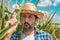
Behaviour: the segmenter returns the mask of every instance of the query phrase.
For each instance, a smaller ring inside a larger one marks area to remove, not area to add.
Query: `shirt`
[[[23,32],[22,36],[22,40],[35,40],[34,35],[34,34],[29,35],[25,35]]]
[[[52,40],[52,36],[47,32],[41,31],[43,30],[37,30],[37,28],[34,34],[34,39],[37,40]],[[18,40],[19,32],[17,32],[13,34],[11,38],[11,40]]]

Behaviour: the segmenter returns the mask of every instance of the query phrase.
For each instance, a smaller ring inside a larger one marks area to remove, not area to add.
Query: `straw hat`
[[[23,8],[22,13],[27,13],[36,15],[39,19],[40,18],[44,15],[43,14],[42,12],[38,12],[34,4],[30,3],[26,3]]]

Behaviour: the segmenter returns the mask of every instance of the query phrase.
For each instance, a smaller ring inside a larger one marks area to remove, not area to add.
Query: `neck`
[[[30,31],[25,32],[27,31],[22,32],[26,35],[29,35],[34,34],[34,30],[30,30],[32,31]]]

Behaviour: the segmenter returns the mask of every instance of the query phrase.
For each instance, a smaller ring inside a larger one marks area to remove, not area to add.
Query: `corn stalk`
[[[0,40],[2,40],[2,38],[6,35],[7,31],[11,28],[9,27],[5,27],[5,19],[4,14],[5,12],[9,13],[10,12],[6,9],[5,11],[4,6],[5,8],[4,4],[4,0],[2,0],[0,9],[1,11],[0,12],[2,16],[0,19],[1,19],[0,22],[1,22],[0,31]],[[8,18],[8,16],[5,17]]]
[[[2,0],[2,18],[1,25],[1,29],[5,28],[4,27],[4,0]]]
[[[18,40],[22,40],[22,31],[23,29],[21,25],[21,21],[18,25],[18,30],[16,30],[20,32],[20,34],[18,38]],[[22,0],[22,3],[20,9],[18,13],[18,15],[19,17],[24,6],[24,0]],[[20,20],[19,19],[19,21],[20,21]]]
[[[11,27],[7,27],[1,30],[0,31],[0,40],[5,36],[7,32]]]
[[[40,0],[36,0],[36,2],[35,6],[37,7],[38,4]]]
[[[41,21],[39,21],[37,26],[38,28],[48,32],[53,36],[54,36],[55,39],[58,40],[55,34],[56,29],[53,29],[56,28],[52,26],[52,20],[55,14],[56,14],[56,10],[53,15],[48,18],[45,24]],[[2,39],[6,34],[6,32],[12,27],[9,27],[9,26],[5,28],[4,22],[5,24],[4,12],[7,12],[11,14],[12,17],[13,14],[12,13],[7,10],[9,9],[4,10],[4,0],[2,0],[2,9],[0,5],[0,15],[1,13],[0,17],[1,15],[0,20],[1,24],[0,25],[0,40],[2,40]],[[17,37],[19,37],[18,40],[22,40],[22,29],[23,31],[22,26],[20,20],[19,21],[19,25],[18,23],[17,31],[21,32],[19,33],[21,34]],[[24,0],[22,0],[22,3],[18,13],[18,15],[19,17],[24,6]],[[7,19],[8,17],[8,21],[11,17],[7,16],[9,15],[7,13],[6,18]],[[39,1],[40,0],[37,0],[36,4],[35,4],[37,8],[37,5]],[[16,1],[17,1],[18,0],[16,0]],[[48,21],[48,19],[49,19],[49,20]],[[40,24],[40,22],[41,22],[41,23]],[[52,27],[53,27],[54,28],[52,28]],[[48,31],[48,29],[49,29],[49,30]],[[51,31],[52,31],[52,32],[51,33]]]
[[[56,31],[58,26],[53,26],[52,20],[57,11],[56,10],[53,14],[53,15],[50,16],[44,24],[43,20],[41,23],[41,18],[39,23],[38,21],[38,26],[37,24],[38,29],[43,30],[48,32],[52,35],[53,39],[59,40],[58,39],[55,34],[55,30]],[[58,24],[53,24],[56,25],[60,25]]]

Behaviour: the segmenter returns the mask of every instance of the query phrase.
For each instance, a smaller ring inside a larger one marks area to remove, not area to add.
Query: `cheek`
[[[35,24],[35,19],[31,19],[33,20],[30,20],[30,24],[33,25]]]

